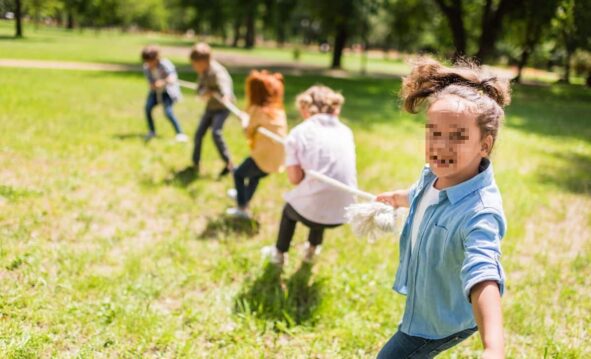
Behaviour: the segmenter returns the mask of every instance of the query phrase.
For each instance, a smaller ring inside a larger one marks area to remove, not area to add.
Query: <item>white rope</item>
[[[370,201],[375,201],[376,196],[370,193],[356,189],[356,188],[348,186],[341,182],[313,170],[305,170],[306,174],[322,182],[346,192],[363,198]],[[265,128],[261,127],[258,127],[257,131],[267,137],[285,146],[285,140],[281,137]]]
[[[194,90],[197,90],[197,84],[193,82],[186,81],[179,79],[178,78],[178,82],[181,87],[183,87]]]
[[[322,182],[346,192],[362,198],[370,202],[353,204],[345,208],[347,221],[352,227],[354,233],[358,236],[363,237],[367,237],[371,240],[378,238],[382,233],[395,231],[395,227],[397,212],[393,207],[380,202],[375,202],[376,196],[372,194],[347,185],[341,182],[313,170],[305,170],[306,174]],[[225,106],[225,107],[242,121],[243,125],[248,123],[249,118],[248,114],[242,111],[235,105],[218,94],[214,92],[213,97]],[[285,139],[263,127],[258,127],[257,131],[263,135],[285,146]],[[197,89],[196,85],[190,82],[179,80],[179,84],[183,87],[191,89]]]

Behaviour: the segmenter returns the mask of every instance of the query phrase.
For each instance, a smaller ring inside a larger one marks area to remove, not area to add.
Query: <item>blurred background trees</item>
[[[319,46],[323,51],[332,53],[331,68],[341,68],[344,51],[355,51],[382,50],[384,54],[433,53],[443,57],[456,59],[462,56],[472,57],[483,63],[517,66],[518,72],[515,80],[520,82],[522,69],[527,66],[546,68],[561,67],[563,81],[568,82],[573,71],[588,78],[591,71],[591,0],[321,0],[35,0],[0,0],[0,15],[4,18],[15,19],[15,36],[23,36],[23,18],[28,26],[48,25],[63,27],[69,30],[118,28],[124,31],[161,31],[193,34],[227,46],[251,48],[263,43],[267,46],[291,46],[297,49],[302,46]]]

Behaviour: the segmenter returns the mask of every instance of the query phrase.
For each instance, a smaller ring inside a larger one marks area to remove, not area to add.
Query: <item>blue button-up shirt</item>
[[[157,65],[157,69],[160,79],[165,79],[172,74],[177,76],[177,72],[175,67],[170,60],[166,59],[161,59]],[[166,84],[166,91],[172,100],[175,101],[179,100],[182,97],[178,81]],[[153,75],[146,63],[143,67],[144,74],[146,78],[150,84],[154,84],[157,79]]]
[[[411,230],[414,214],[424,191],[435,182],[436,176],[426,165],[420,179],[409,191],[410,211],[400,238],[400,261],[393,290],[407,296],[405,310],[399,329],[406,334],[431,339],[439,339],[476,326],[469,297],[472,286],[486,280],[493,280],[498,282],[502,295],[504,287],[504,274],[499,261],[500,253],[500,242],[506,232],[506,225],[500,192],[494,180],[492,164],[485,158],[480,165],[480,173],[467,181],[440,191],[438,204],[430,205],[426,210],[418,232],[415,247],[411,248]]]

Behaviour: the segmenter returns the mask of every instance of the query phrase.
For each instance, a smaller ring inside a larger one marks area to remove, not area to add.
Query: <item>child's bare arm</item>
[[[291,165],[293,166],[288,166],[286,170],[287,172],[288,178],[291,183],[295,185],[297,185],[304,179],[305,175],[303,170],[300,165]]]
[[[380,194],[376,197],[376,201],[382,202],[390,205],[395,208],[404,207],[408,208],[410,205],[408,197],[409,195],[409,190],[398,190],[390,192],[385,192]]]
[[[178,77],[176,73],[171,73],[164,80],[166,84],[171,84],[177,81]]]
[[[489,280],[477,284],[472,288],[470,296],[474,314],[484,348],[483,358],[488,359],[500,359],[504,358],[504,348],[503,325],[501,305],[501,297],[497,281]]]

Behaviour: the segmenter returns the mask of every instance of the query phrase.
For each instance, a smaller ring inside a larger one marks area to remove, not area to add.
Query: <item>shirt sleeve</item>
[[[470,295],[471,289],[477,284],[489,280],[493,280],[498,283],[501,296],[504,291],[505,275],[499,260],[501,255],[500,246],[500,242],[505,233],[505,222],[503,217],[498,213],[485,212],[478,213],[469,220],[464,228],[464,250],[465,256],[460,274],[465,297],[470,301]]]
[[[222,69],[220,69],[220,70],[216,72],[216,78],[220,94],[224,97],[228,96],[229,97],[233,97],[233,87],[232,80],[228,72]]]
[[[292,131],[286,138],[285,147],[285,166],[287,167],[300,164],[299,155],[301,144],[296,133]]]
[[[351,160],[354,165],[353,167],[354,171],[354,176],[352,179],[355,188],[358,188],[357,171],[357,165],[356,148],[355,139],[352,131],[349,129],[350,138],[351,150]]]
[[[172,62],[166,59],[162,59],[160,63],[164,73],[166,77],[170,76],[171,75],[175,75],[176,77],[176,71],[175,67],[172,63]]]
[[[205,74],[198,76],[197,86],[197,90],[196,91],[198,95],[202,95],[206,92],[207,88],[206,87],[206,83]]]

